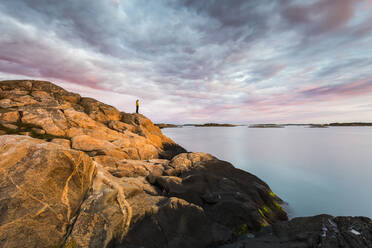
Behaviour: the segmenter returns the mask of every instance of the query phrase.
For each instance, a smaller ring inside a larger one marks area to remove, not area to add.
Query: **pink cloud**
[[[372,79],[364,79],[362,80],[358,80],[353,82],[335,85],[317,86],[310,88],[301,89],[298,93],[305,96],[310,97],[320,97],[322,98],[330,96],[336,96],[339,98],[362,95],[368,94],[372,94]]]
[[[335,85],[328,85],[322,86],[312,85],[306,86],[292,92],[273,94],[272,95],[253,99],[246,101],[238,108],[245,108],[265,113],[276,112],[283,108],[299,105],[308,105],[313,103],[338,101],[349,98],[372,94],[372,79],[365,79],[363,80],[358,80],[353,82]]]
[[[342,28],[346,26],[353,17],[355,13],[355,9],[358,4],[362,2],[361,0],[319,0],[314,3],[306,5],[291,5],[283,9],[282,13],[285,18],[292,24],[298,25],[302,25],[310,34],[315,35],[324,33]]]

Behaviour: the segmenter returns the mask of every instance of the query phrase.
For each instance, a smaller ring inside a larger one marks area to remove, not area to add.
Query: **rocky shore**
[[[287,215],[281,206],[282,200],[272,192],[267,184],[252,174],[235,168],[231,164],[204,153],[190,153],[162,134],[159,128],[143,115],[125,113],[91,98],[86,98],[45,81],[20,80],[0,82],[0,196],[0,247],[147,247],[356,247],[372,247],[372,220],[364,217],[334,217],[326,215],[288,220]]]

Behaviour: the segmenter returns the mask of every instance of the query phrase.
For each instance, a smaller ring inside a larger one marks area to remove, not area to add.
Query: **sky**
[[[126,112],[134,112],[136,99],[140,99],[140,111],[155,122],[176,123],[201,123],[210,122],[243,124],[254,123],[320,123],[358,121],[372,122],[372,0],[93,0],[69,0],[59,1],[37,0],[0,0],[0,80],[15,79],[34,79],[49,80],[66,89],[88,97],[93,97]]]

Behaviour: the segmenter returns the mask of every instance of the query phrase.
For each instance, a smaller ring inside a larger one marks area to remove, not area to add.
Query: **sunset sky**
[[[179,123],[227,122],[232,123],[320,123],[342,121],[372,121],[372,0],[321,0],[317,1],[291,0],[96,0],[70,0],[58,1],[36,0],[0,0],[0,80],[25,78],[49,80],[71,91],[100,100],[126,112],[134,112],[135,100],[140,99],[140,111],[156,122]]]

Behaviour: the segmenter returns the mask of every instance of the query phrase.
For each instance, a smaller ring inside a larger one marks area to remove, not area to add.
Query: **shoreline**
[[[283,124],[269,123],[245,124],[241,124],[219,123],[215,123],[193,124],[177,124],[163,123],[159,123],[153,124],[161,129],[166,128],[171,128],[194,127],[233,127],[246,126],[249,128],[284,128],[288,126],[297,126],[313,128],[317,128],[340,127],[372,127],[372,123],[368,122],[332,122],[330,123],[307,123],[297,124],[289,123]]]
[[[276,125],[270,124],[256,124],[252,125],[233,125],[229,126],[225,125],[214,126],[196,125],[183,125],[165,126],[161,126],[160,129],[171,128],[195,127],[199,128],[200,127],[239,127],[258,128],[279,128],[294,127],[315,128],[327,128],[348,127],[372,127],[372,124],[358,125],[339,125],[319,124],[298,124],[300,125],[294,124],[274,124]]]
[[[0,222],[0,247],[20,247],[134,247],[219,247],[223,248],[244,247],[258,247],[259,242],[276,247],[282,243],[307,247],[308,240],[343,243],[346,235],[358,233],[350,247],[360,248],[360,242],[368,241],[367,245],[372,245],[372,239],[364,234],[372,230],[372,219],[365,217],[334,217],[330,215],[320,215],[309,217],[298,217],[288,220],[288,215],[281,205],[285,202],[271,190],[270,186],[258,177],[212,155],[201,152],[189,152],[165,135],[146,117],[141,114],[126,113],[92,98],[83,97],[46,81],[26,80],[0,81],[1,107],[0,120],[3,128],[0,132],[0,166],[6,176],[0,177],[0,193],[3,197],[2,208],[13,210],[2,213],[7,222]],[[26,238],[20,239],[18,235],[26,229]],[[334,235],[338,235],[336,241],[330,239]],[[324,237],[324,228],[330,231]],[[340,228],[335,231],[333,222]],[[216,126],[211,123],[206,126]],[[336,246],[322,246],[332,248]]]
[[[238,168],[254,174],[265,181],[270,185],[273,186],[278,180],[270,180],[269,174],[263,169],[261,170],[254,169],[256,168],[253,164],[247,167],[245,166],[245,162],[247,158],[240,157],[236,161],[231,155],[224,156],[224,152],[220,149],[216,148],[216,149],[211,148],[214,141],[214,138],[207,142],[201,142],[207,137],[213,137],[213,131],[212,129],[207,130],[208,135],[196,136],[192,136],[195,134],[203,134],[204,131],[193,131],[190,129],[189,131],[185,130],[178,130],[180,131],[174,130],[173,131],[165,129],[164,134],[178,141],[183,145],[189,150],[197,150],[213,154],[220,158],[233,164]],[[228,135],[233,134],[234,136],[247,137],[242,134],[249,134],[250,132],[245,130],[243,127],[237,130],[231,132],[227,130],[225,131],[221,129],[217,132],[221,132],[218,137],[218,142],[225,142],[230,144],[235,141]],[[365,208],[360,209],[362,213],[358,213],[358,211],[337,211],[340,209],[334,206],[335,212],[327,211],[327,214],[332,214],[336,216],[355,216],[353,217],[361,216],[365,216],[372,219],[372,215],[367,211],[365,211]],[[296,211],[295,206],[291,205],[291,200],[296,199],[292,197],[293,198],[283,198],[284,202],[288,200],[289,205],[289,209],[295,210],[292,213],[288,212],[286,213],[291,214],[290,218],[305,217],[311,216],[315,214],[321,213],[321,211],[315,211],[312,214],[311,211],[306,211],[305,210],[306,214],[301,214],[302,210]],[[337,129],[329,130],[331,138],[336,134],[345,132],[350,134],[350,136],[354,136],[351,127],[349,128],[337,131]],[[291,133],[291,137],[296,134],[295,130],[299,130],[301,128],[294,128],[292,133],[290,128],[286,133]],[[317,136],[323,137],[323,133],[328,131],[318,130],[320,131],[312,130],[319,135]],[[201,141],[196,146],[192,146],[193,140],[197,142],[199,136]],[[360,131],[356,130],[356,134],[363,135],[364,132],[361,128]],[[311,133],[313,132],[310,130],[301,131],[302,134]],[[359,203],[356,205],[366,204],[366,201],[355,201]],[[274,189],[278,190],[278,186],[277,183]],[[319,160],[314,160],[314,162],[319,164]],[[225,136],[230,138],[224,141]],[[252,146],[252,142],[247,145],[250,147]],[[225,153],[227,154],[230,152],[226,149]],[[239,146],[242,144],[238,142],[236,145]],[[327,209],[332,209],[332,204],[330,204],[331,208],[328,207]],[[259,130],[255,133],[259,134],[263,132],[258,132]],[[368,129],[368,134],[370,134],[370,129]],[[265,172],[260,174],[258,171]],[[330,136],[326,136],[322,139],[324,139]],[[273,133],[277,133],[273,129]],[[250,170],[251,166],[254,170]],[[331,176],[329,180],[333,180]],[[289,177],[288,180],[293,181]],[[342,205],[342,201],[338,203]],[[261,164],[262,168],[265,165]],[[285,178],[283,179],[281,178],[280,180],[285,180]],[[287,135],[282,132],[283,135]],[[187,136],[189,138],[183,138]],[[304,128],[309,128],[305,126]],[[251,137],[256,137],[255,135]],[[295,212],[300,212],[298,214]],[[283,194],[283,191],[280,192]],[[365,164],[363,161],[363,165]],[[315,210],[318,208],[314,208]]]

